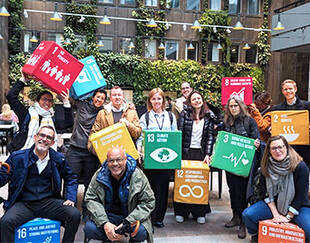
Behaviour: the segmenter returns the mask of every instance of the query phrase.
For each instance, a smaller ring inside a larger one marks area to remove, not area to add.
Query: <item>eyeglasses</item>
[[[125,160],[125,158],[117,158],[115,159],[108,159],[107,162],[111,164],[115,163],[113,162],[119,163]]]
[[[285,145],[282,146],[278,145],[280,146],[270,147],[270,150],[274,152],[278,150],[280,151],[284,149]]]
[[[44,102],[46,102],[53,103],[53,99],[43,98],[40,99]]]
[[[40,139],[46,139],[48,141],[53,141],[54,139],[54,137],[52,136],[41,133],[37,134]]]

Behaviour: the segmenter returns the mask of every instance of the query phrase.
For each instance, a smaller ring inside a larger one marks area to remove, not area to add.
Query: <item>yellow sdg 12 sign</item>
[[[182,160],[182,169],[178,170],[175,170],[175,174],[174,197],[174,201],[183,203],[192,204],[208,204],[209,184],[209,168],[207,164],[202,162],[203,161],[198,161]]]
[[[271,125],[271,129],[272,136],[281,135],[285,137],[289,144],[295,144],[304,145],[309,144],[309,118],[307,110],[295,110],[293,111],[275,111],[271,112],[272,116]]]

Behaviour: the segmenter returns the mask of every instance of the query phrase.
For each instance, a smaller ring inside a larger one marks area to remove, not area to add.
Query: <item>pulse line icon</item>
[[[239,163],[241,161],[244,165],[244,166],[248,164],[249,162],[249,160],[245,158],[248,156],[246,156],[246,152],[244,150],[237,161],[237,157],[233,155],[235,154],[233,153],[232,153],[228,156],[223,155],[222,157],[227,159],[231,159],[230,160],[234,165],[235,168]]]

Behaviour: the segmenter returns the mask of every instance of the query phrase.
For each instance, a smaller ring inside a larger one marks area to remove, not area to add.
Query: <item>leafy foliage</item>
[[[8,22],[9,32],[8,45],[9,55],[13,55],[19,53],[20,49],[16,47],[20,46],[21,35],[21,31],[24,29],[23,20],[22,22],[23,10],[23,4],[24,0],[11,0],[9,1],[8,2],[8,11],[10,12],[9,23]]]

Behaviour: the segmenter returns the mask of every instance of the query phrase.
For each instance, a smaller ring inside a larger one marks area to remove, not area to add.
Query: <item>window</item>
[[[145,6],[152,6],[150,7],[155,6],[156,8],[157,4],[157,0],[145,0]]]
[[[250,45],[251,49],[246,50],[246,63],[251,63],[256,64],[257,62],[257,49],[255,45]]]
[[[240,13],[241,5],[241,1],[239,0],[229,0],[229,14],[236,14]]]
[[[64,37],[63,39],[63,34],[55,33],[48,33],[48,37],[46,38],[50,41],[53,41],[57,43],[58,45],[62,46],[62,44]]]
[[[167,8],[180,8],[180,1],[178,0],[167,0]]]
[[[120,0],[120,4],[125,5],[135,5],[135,0]]]
[[[40,34],[39,32],[35,34],[36,38],[37,36],[38,42],[30,42],[30,38],[32,37],[33,33],[29,32],[24,32],[24,52],[27,52],[32,53],[36,48],[39,45],[40,41]]]
[[[210,0],[210,9],[213,10],[221,10],[221,0]]]
[[[259,15],[259,0],[248,0],[247,3],[248,3],[247,6],[247,14],[252,15]]]
[[[156,40],[145,40],[145,58],[155,59],[156,57]]]
[[[208,46],[208,61],[217,62],[219,62],[219,51],[220,50],[216,49],[217,45],[216,43],[210,43]]]
[[[186,9],[189,10],[199,10],[200,6],[200,0],[187,0],[186,3]]]
[[[98,0],[98,3],[104,3],[113,4],[113,0]]]
[[[100,52],[103,53],[108,53],[113,51],[113,38],[111,37],[100,37],[99,36],[98,41],[101,40],[102,40],[102,41],[104,45],[105,46],[99,47],[98,47]]]
[[[167,41],[166,43],[165,54],[165,58],[167,59],[178,60],[178,42],[174,41]]]
[[[230,48],[230,61],[233,63],[238,63],[239,61],[239,45],[232,45]]]
[[[193,42],[192,43],[192,47],[193,45],[194,49],[188,49],[189,45],[190,47],[190,42],[188,42],[187,44],[186,42],[185,58],[185,60],[192,60],[197,61],[197,59],[198,47],[197,49],[198,44]]]
[[[131,41],[132,41],[131,38],[121,38],[120,40],[120,44],[119,49],[120,47],[120,53],[125,54],[134,53],[134,48],[130,48],[128,47]]]

